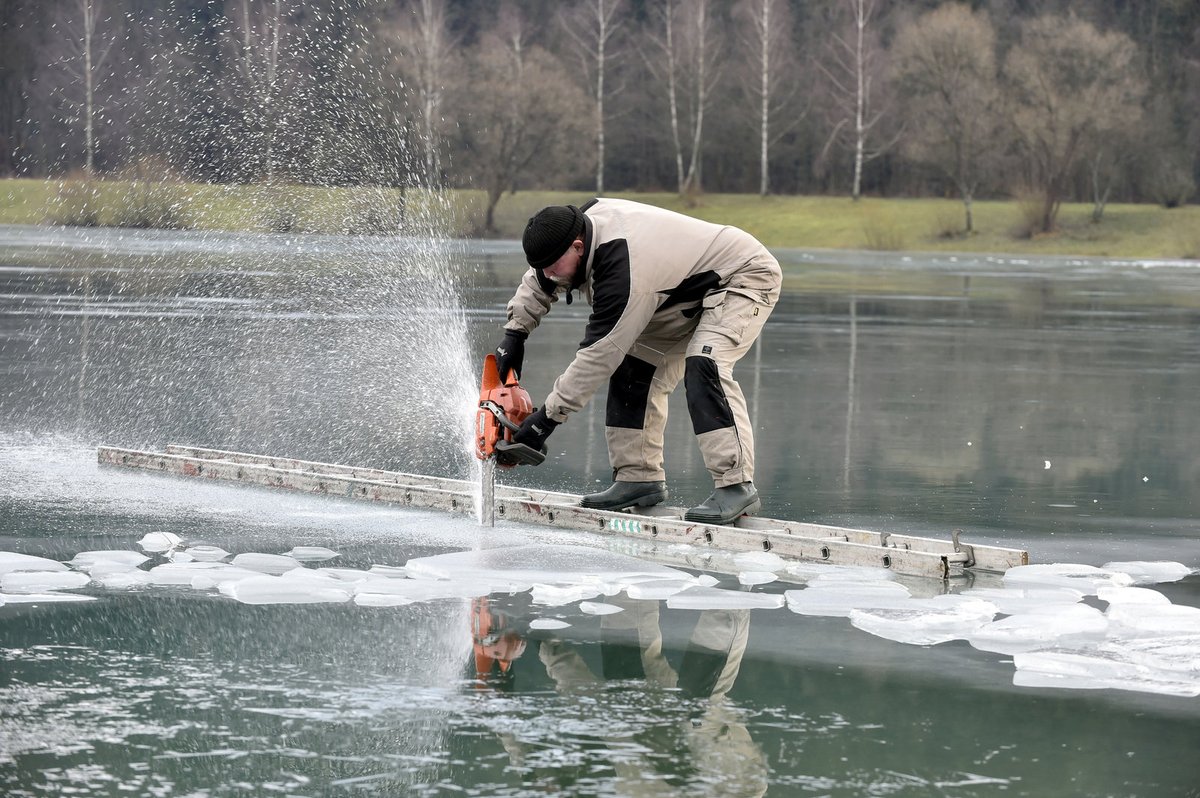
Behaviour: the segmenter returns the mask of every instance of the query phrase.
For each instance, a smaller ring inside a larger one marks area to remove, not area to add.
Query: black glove
[[[524,348],[524,342],[528,337],[528,333],[518,330],[509,330],[505,331],[505,336],[495,350],[500,380],[504,382],[510,370],[515,371],[519,377],[523,366]]]
[[[532,448],[536,451],[542,451],[546,440],[559,423],[549,418],[543,407],[536,410],[522,422],[520,428],[513,436],[512,443],[523,444]]]

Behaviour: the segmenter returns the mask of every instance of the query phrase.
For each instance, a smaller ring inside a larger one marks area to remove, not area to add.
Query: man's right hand
[[[529,333],[511,329],[506,331],[505,336],[495,350],[500,380],[504,383],[510,370],[516,372],[518,380],[523,366],[524,345]]]

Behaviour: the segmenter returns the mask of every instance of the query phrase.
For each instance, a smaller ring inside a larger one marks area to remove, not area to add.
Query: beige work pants
[[[758,337],[779,296],[779,265],[765,250],[747,265],[745,280],[735,275],[728,288],[710,293],[702,301],[702,312],[690,319],[682,313],[671,314],[666,320],[649,324],[609,383],[606,437],[615,481],[635,482],[664,480],[663,449],[669,396],[681,380],[685,380],[689,410],[702,457],[717,488],[754,480],[754,438],[745,398],[733,374],[734,365],[747,353]]]

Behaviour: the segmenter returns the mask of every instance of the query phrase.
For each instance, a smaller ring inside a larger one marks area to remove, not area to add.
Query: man
[[[593,308],[584,337],[572,363],[556,381],[545,403],[523,423],[513,440],[540,450],[549,434],[572,413],[581,409],[606,379],[609,383],[605,433],[615,482],[607,490],[583,497],[583,507],[611,510],[657,505],[667,498],[662,446],[669,395],[683,378],[694,432],[715,488],[708,500],[686,512],[685,520],[725,525],[761,506],[754,484],[753,436],[745,400],[731,370],[757,338],[779,295],[782,271],[774,257],[752,236],[734,227],[716,225],[665,210],[625,200],[598,199],[582,206],[548,206],[529,220],[521,242],[530,268],[507,307],[506,334],[496,350],[501,376],[522,368],[525,340],[562,293],[580,292]]]

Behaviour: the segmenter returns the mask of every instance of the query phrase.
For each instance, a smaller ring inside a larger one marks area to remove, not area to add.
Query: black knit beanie
[[[567,250],[573,241],[582,234],[584,227],[583,213],[575,206],[548,206],[530,218],[524,231],[522,242],[527,261],[534,269],[541,270],[553,265]]]

